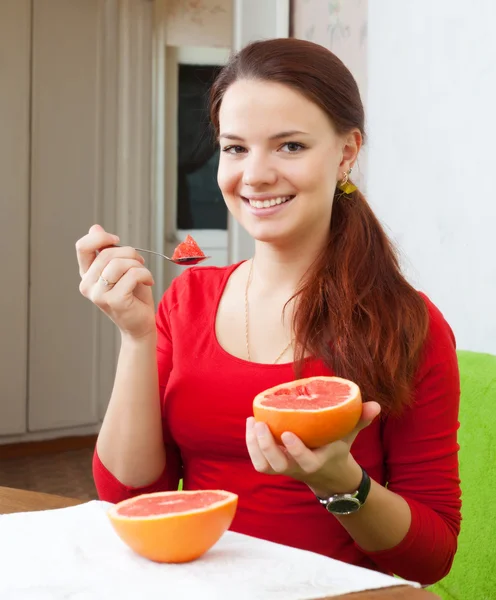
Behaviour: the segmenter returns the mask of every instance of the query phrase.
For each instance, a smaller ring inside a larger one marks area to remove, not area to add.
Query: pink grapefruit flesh
[[[286,431],[293,433],[309,448],[317,448],[341,439],[353,431],[361,417],[362,405],[360,390],[354,382],[338,377],[319,376],[302,379],[276,386],[258,394],[254,399],[253,408],[255,419],[266,423],[278,443],[282,444],[281,435]]]

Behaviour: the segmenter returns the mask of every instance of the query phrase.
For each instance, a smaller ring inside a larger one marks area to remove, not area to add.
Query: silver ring
[[[111,287],[116,284],[110,282],[102,276],[100,276],[99,279],[103,284],[106,287]]]

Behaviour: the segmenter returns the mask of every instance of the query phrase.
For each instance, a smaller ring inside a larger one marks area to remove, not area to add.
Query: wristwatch
[[[326,498],[317,497],[319,501],[330,513],[338,515],[348,515],[357,512],[365,502],[369,493],[371,485],[371,479],[362,467],[362,478],[358,488],[355,492],[342,494],[336,494]]]

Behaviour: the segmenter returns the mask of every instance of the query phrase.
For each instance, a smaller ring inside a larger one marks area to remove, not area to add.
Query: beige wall
[[[0,0],[0,255],[2,259],[2,283],[0,287],[0,433],[22,433],[26,428],[27,356],[28,273],[29,265],[28,249],[29,225],[29,172],[30,152],[29,148],[30,110],[30,4],[29,0]]]
[[[164,217],[163,170],[166,159],[163,144],[167,127],[165,104],[166,45],[235,47],[264,33],[271,37],[286,29],[277,25],[280,16],[266,0],[236,0],[236,26],[233,30],[233,0],[153,3],[145,0],[0,0],[0,89],[10,90],[0,97],[0,247],[7,258],[0,304],[0,444],[13,442],[96,432],[110,396],[117,338],[113,324],[79,295],[74,242],[95,220],[117,233],[128,243],[162,250]],[[157,281],[163,260],[149,261]],[[234,238],[233,248],[242,246],[238,238]]]
[[[0,443],[94,432],[99,424],[100,399],[109,397],[114,359],[113,330],[80,294],[74,243],[96,220],[108,221],[114,218],[113,187],[113,168],[117,145],[111,132],[117,97],[114,83],[115,63],[109,55],[117,20],[107,9],[112,7],[97,0],[72,1],[48,0],[33,3],[28,0],[0,0],[0,89],[8,92],[0,96],[0,246],[6,259],[3,293],[0,298]]]

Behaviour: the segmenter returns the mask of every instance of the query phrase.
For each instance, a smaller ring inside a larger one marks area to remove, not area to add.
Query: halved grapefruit
[[[111,523],[120,538],[136,553],[155,562],[168,563],[180,563],[192,561],[198,558],[213,546],[230,526],[236,511],[238,498],[236,494],[221,490],[199,490],[197,491],[178,491],[144,494],[115,504],[107,513]]]
[[[201,257],[205,256],[205,255],[191,235],[188,234],[183,242],[179,243],[175,249],[171,259],[175,260],[193,257]]]
[[[255,419],[266,423],[278,443],[282,444],[281,433],[288,431],[299,437],[307,447],[314,449],[343,438],[355,428],[360,418],[362,410],[362,401],[359,387],[351,381],[338,377],[316,376],[278,385],[260,393],[254,398],[253,409]]]

